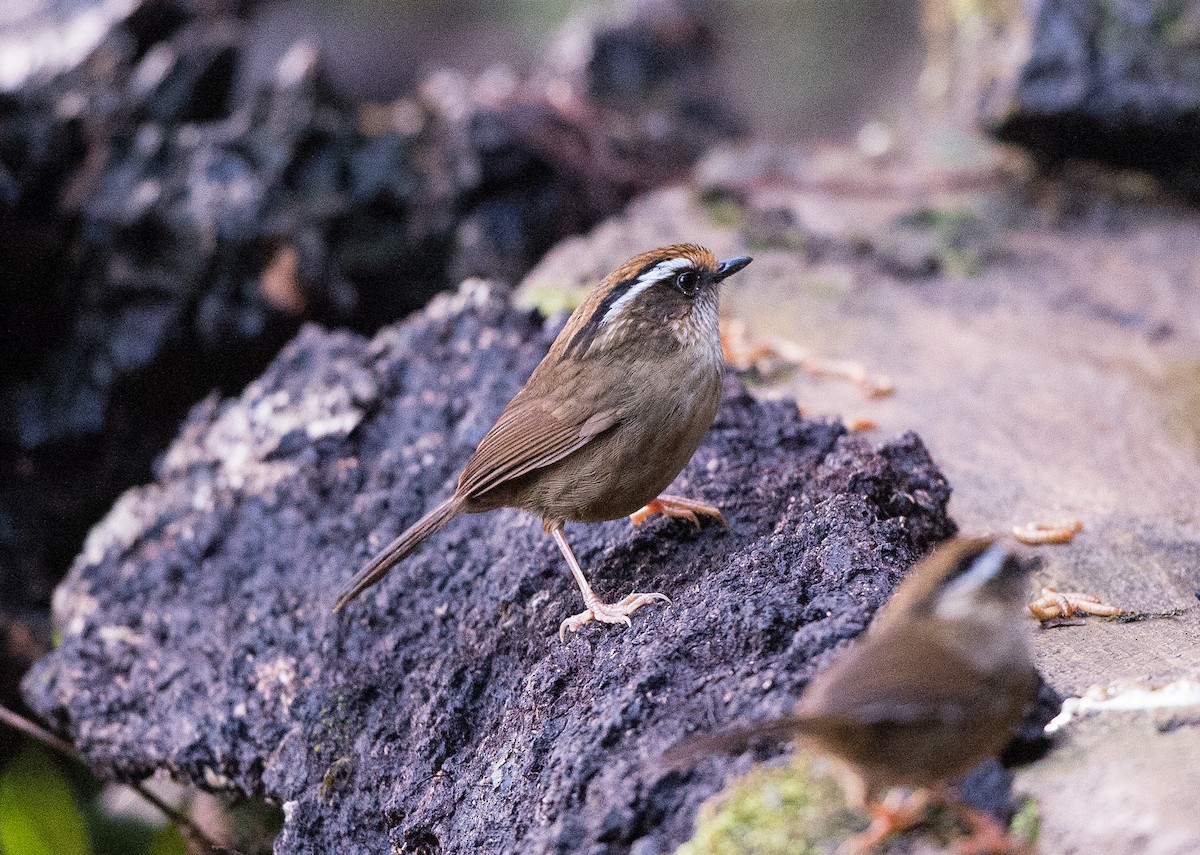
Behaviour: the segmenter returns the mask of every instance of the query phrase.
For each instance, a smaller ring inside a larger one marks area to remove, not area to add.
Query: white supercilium
[[[981,554],[963,574],[949,583],[939,597],[936,612],[938,616],[948,620],[967,619],[979,611],[976,597],[978,590],[1000,572],[1008,555],[1007,549],[1001,544],[994,544]]]
[[[607,325],[617,317],[623,308],[648,288],[656,283],[668,278],[676,273],[692,266],[692,261],[685,257],[680,257],[666,260],[658,263],[655,267],[639,276],[635,283],[610,306],[602,320],[602,325]]]

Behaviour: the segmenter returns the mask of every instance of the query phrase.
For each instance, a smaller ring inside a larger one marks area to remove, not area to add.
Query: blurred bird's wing
[[[1012,693],[1002,688],[1009,685],[1013,675],[978,670],[944,643],[943,631],[931,621],[912,621],[900,631],[867,637],[813,680],[797,708],[799,713],[866,727],[886,723],[913,723],[925,720],[965,720],[978,716],[994,716],[1014,703]],[[1036,690],[1036,676],[1030,667],[1027,683]]]
[[[1002,714],[1014,704],[1013,696],[987,674],[968,673],[969,666],[953,657],[942,644],[937,628],[912,622],[904,628],[904,640],[885,634],[862,640],[812,681],[793,714],[732,729],[688,737],[665,752],[662,761],[670,768],[686,765],[711,754],[741,752],[754,743],[791,740],[805,735],[841,744],[862,740],[865,729],[920,726],[935,722],[972,722],[978,717]],[[960,680],[947,679],[945,668],[960,675]]]
[[[503,483],[558,462],[620,422],[620,412],[610,409],[590,413],[575,401],[559,396],[527,395],[523,389],[509,404],[491,430],[485,435],[460,476],[457,492],[459,496],[475,498]]]

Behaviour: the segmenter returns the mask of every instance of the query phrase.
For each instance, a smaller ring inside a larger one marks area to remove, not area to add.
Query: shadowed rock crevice
[[[721,505],[731,528],[657,519],[635,530],[627,521],[568,526],[568,536],[601,595],[662,589],[675,603],[638,612],[631,629],[591,626],[559,643],[558,621],[579,609],[578,592],[539,520],[508,510],[457,519],[339,616],[328,611],[335,593],[369,555],[451,490],[459,467],[549,346],[558,327],[510,306],[503,292],[471,284],[372,340],[308,327],[238,399],[199,405],[158,468],[154,484],[127,493],[92,534],[56,600],[64,642],[25,679],[27,702],[71,737],[102,775],[130,780],[162,768],[185,781],[277,799],[287,817],[278,852],[587,852],[664,852],[688,838],[695,810],[739,760],[718,760],[687,774],[665,772],[654,763],[659,753],[690,731],[779,713],[793,705],[821,656],[862,629],[908,566],[954,528],[944,512],[950,489],[914,434],[874,447],[837,423],[802,419],[792,401],[758,403],[731,378],[713,429],[672,490]]]

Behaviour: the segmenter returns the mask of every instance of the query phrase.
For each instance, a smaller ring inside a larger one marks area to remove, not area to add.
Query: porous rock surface
[[[149,485],[127,493],[91,535],[55,600],[63,643],[31,670],[24,683],[26,702],[70,737],[102,776],[130,780],[161,770],[197,785],[265,796],[284,804],[285,824],[276,852],[666,853],[689,836],[696,808],[742,760],[714,760],[690,772],[668,772],[655,763],[659,753],[690,731],[778,713],[791,706],[826,653],[860,631],[914,560],[954,529],[945,512],[950,489],[915,434],[873,446],[835,422],[803,419],[792,401],[757,402],[730,378],[716,423],[674,489],[721,505],[730,529],[659,518],[635,530],[627,521],[568,526],[568,535],[601,596],[661,589],[675,602],[638,611],[630,629],[591,625],[559,642],[558,622],[581,608],[579,593],[539,520],[508,510],[458,519],[340,615],[329,611],[337,590],[369,555],[451,490],[459,467],[548,347],[559,324],[511,306],[503,292],[476,282],[372,340],[308,327],[239,398],[197,406]]]

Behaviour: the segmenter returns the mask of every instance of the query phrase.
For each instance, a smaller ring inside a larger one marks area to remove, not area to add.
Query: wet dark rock
[[[1001,754],[999,760],[1007,767],[1024,765],[1039,759],[1049,752],[1052,746],[1052,741],[1045,731],[1045,726],[1060,712],[1064,698],[1048,684],[1042,680],[1038,692],[1013,738]]]
[[[1014,103],[996,124],[999,138],[1025,145],[1053,163],[1070,158],[1089,158],[1115,165],[1148,169],[1196,196],[1200,190],[1200,3],[1142,0],[1114,3],[1103,0],[1043,0],[1037,7],[1030,57],[1019,72]]]
[[[635,530],[627,521],[568,526],[568,535],[601,595],[662,589],[674,604],[638,612],[630,629],[590,625],[561,644],[558,622],[580,608],[578,592],[538,519],[509,510],[458,519],[341,615],[328,610],[338,589],[370,554],[451,490],[459,467],[548,347],[557,330],[480,283],[467,286],[372,340],[309,326],[239,398],[198,405],[156,470],[155,483],[127,492],[93,533],[55,599],[63,643],[31,670],[23,686],[30,706],[66,732],[102,776],[132,781],[159,769],[199,786],[259,795],[281,802],[287,819],[276,852],[668,852],[689,836],[695,811],[738,760],[717,759],[690,773],[666,772],[654,763],[660,752],[688,733],[788,710],[830,650],[859,632],[915,559],[955,529],[945,513],[950,489],[915,434],[873,446],[838,423],[803,419],[792,401],[757,402],[731,377],[714,427],[673,488],[721,505],[730,528],[659,519]]]
[[[595,101],[582,68],[556,67],[524,80],[500,71],[472,80],[443,71],[395,105],[362,107],[341,100],[326,83],[314,48],[296,44],[264,86],[241,97],[234,81],[246,47],[245,3],[233,0],[146,0],[131,12],[112,16],[94,48],[67,67],[31,65],[27,77],[0,89],[0,331],[0,607],[16,614],[45,607],[53,583],[76,552],[84,534],[122,489],[142,481],[190,406],[214,388],[233,393],[258,373],[306,319],[371,331],[422,306],[431,295],[472,274],[518,279],[556,239],[589,227],[646,188],[677,176],[728,124],[695,113],[695,99],[710,96],[674,82],[670,70],[647,76],[646,105]]]
[[[655,93],[667,103],[702,105],[707,100],[697,97],[710,81],[706,76],[715,58],[716,40],[700,10],[703,5],[692,0],[660,0],[645,5],[643,14],[638,18],[609,26],[596,33],[586,65],[587,89],[598,99],[607,103],[620,103],[631,107],[643,101],[648,93]]]

